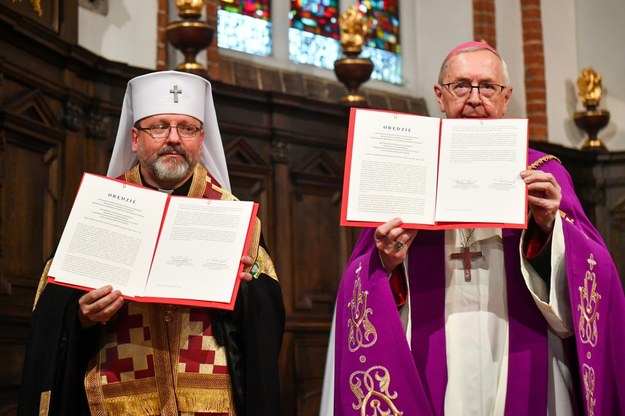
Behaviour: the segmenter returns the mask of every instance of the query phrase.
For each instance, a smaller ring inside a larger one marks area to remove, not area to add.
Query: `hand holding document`
[[[527,166],[527,119],[441,119],[393,112],[353,108],[351,112],[346,156],[341,225],[354,226],[376,226],[396,217],[401,217],[405,227],[422,229],[507,227],[512,228],[525,228],[527,220],[527,189],[519,174]]]
[[[243,254],[247,252],[257,205],[248,201],[226,201],[174,196],[121,181],[85,173],[49,273],[51,282],[86,289],[90,289],[111,285],[129,299],[140,301],[184,304],[232,309],[239,284],[238,275],[243,267],[240,261]]]

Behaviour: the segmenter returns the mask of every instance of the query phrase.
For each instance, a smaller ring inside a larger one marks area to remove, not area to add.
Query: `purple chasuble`
[[[443,415],[447,376],[445,332],[445,276],[444,231],[420,231],[409,250],[409,269],[412,334],[410,351],[388,281],[375,246],[372,228],[364,230],[357,243],[343,276],[337,297],[337,308],[335,350],[335,416],[370,414],[388,412],[392,415]],[[561,211],[566,251],[566,266],[578,361],[569,364],[574,371],[576,366],[581,377],[576,393],[583,399],[584,412],[588,415],[625,414],[625,300],[621,284],[613,262],[598,233],[586,217],[575,195],[569,175],[557,160],[544,160],[545,154],[530,149],[529,158],[534,168],[553,173],[562,189]],[[506,415],[546,414],[548,397],[548,358],[547,323],[526,286],[520,270],[520,230],[503,229],[509,329],[508,381],[505,410]]]

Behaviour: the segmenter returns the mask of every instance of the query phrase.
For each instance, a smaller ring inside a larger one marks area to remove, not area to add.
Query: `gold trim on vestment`
[[[102,388],[99,377],[100,371],[99,351],[90,361],[85,377],[84,382],[85,390],[90,410],[90,414],[93,416],[106,416],[107,412],[104,406],[105,401]]]
[[[49,390],[41,392],[40,396],[39,409],[38,415],[41,416],[48,416],[49,414],[49,410],[51,395],[51,391]]]
[[[130,395],[115,397],[107,397],[104,402],[107,415],[129,415],[140,416],[161,415],[161,410],[157,392],[152,392],[150,393],[137,393]]]
[[[234,404],[231,389],[230,377],[226,374],[192,374],[178,373],[176,381],[177,386],[175,396],[178,411],[193,413],[199,412],[220,413],[226,413],[231,416],[235,416]],[[105,395],[104,404],[108,415],[131,415],[144,416],[165,414],[161,408],[157,391],[149,391],[154,385],[154,378],[150,378],[120,383],[106,384],[102,386]]]
[[[220,389],[206,388],[177,388],[177,395],[178,407],[181,412],[226,413],[233,416],[235,415],[234,406],[230,384],[225,388]]]
[[[180,336],[181,324],[181,306],[160,304],[150,304],[150,332],[152,344],[154,361],[154,368],[161,407],[161,415],[166,416],[170,415],[174,416],[178,416],[178,411],[175,394],[175,385],[172,375],[178,372],[177,366],[179,355]]]
[[[263,273],[267,275],[277,281],[279,281],[277,275],[272,259],[263,247],[259,245],[258,252],[258,256],[255,263],[259,268],[259,274]]]
[[[199,164],[197,164],[194,170],[193,177],[188,196],[192,197],[201,198],[204,194],[207,186],[207,182],[210,182],[210,176],[208,176],[208,171],[204,167]]]
[[[141,177],[140,172],[140,166],[141,165],[137,164],[136,165],[124,174],[124,180],[127,182],[139,185],[142,185]]]
[[[550,160],[555,160],[560,163],[561,163],[560,159],[555,156],[551,155],[547,155],[545,156],[540,158],[531,164],[527,167],[527,170],[534,170],[538,168],[541,165],[549,161]]]
[[[35,311],[34,310],[41,295],[41,294],[47,285],[48,281],[48,273],[50,268],[52,264],[52,259],[51,259],[47,261],[39,281],[38,286],[33,304],[32,310]]]

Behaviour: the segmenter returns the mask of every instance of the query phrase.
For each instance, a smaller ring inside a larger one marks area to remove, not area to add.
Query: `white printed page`
[[[85,173],[76,197],[53,261],[49,274],[58,282],[86,288],[98,288],[109,284],[127,296],[136,296],[142,292],[146,281],[159,230],[167,195],[156,191],[127,184],[105,177]]]
[[[253,201],[230,201],[175,197],[171,197],[149,278],[145,290],[145,297],[175,298],[229,303],[234,290],[241,258],[246,241],[253,210]]]
[[[527,168],[528,124],[526,119],[444,119],[441,129],[436,221],[445,222],[473,222],[519,224],[524,224],[526,220],[526,186],[519,173]]]
[[[434,224],[434,218],[438,149],[438,142],[440,119],[392,112],[357,109],[351,114],[355,118],[351,137],[351,155],[348,148],[351,165],[349,172],[349,191],[347,198],[346,221],[385,222],[395,217],[401,217],[404,223],[421,224]]]

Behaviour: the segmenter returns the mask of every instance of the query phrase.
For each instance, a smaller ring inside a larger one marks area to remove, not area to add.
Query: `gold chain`
[[[469,247],[469,242],[473,236],[475,231],[475,228],[472,228],[468,236],[465,236],[464,228],[460,230],[462,235],[462,237],[464,240],[465,241],[461,242],[462,247],[465,248]]]

